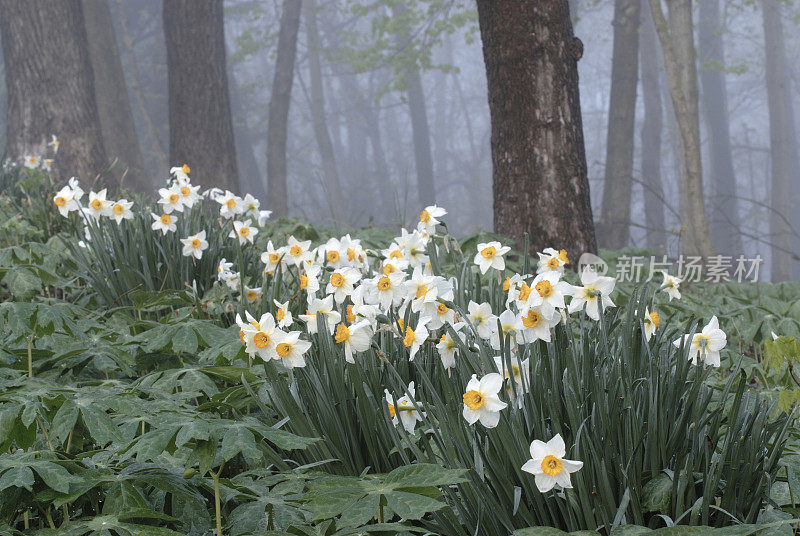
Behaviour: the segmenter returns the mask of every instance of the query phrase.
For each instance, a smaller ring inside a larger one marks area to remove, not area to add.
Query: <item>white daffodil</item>
[[[456,365],[456,354],[458,350],[458,344],[451,334],[449,330],[445,330],[445,332],[436,346],[440,356],[443,366],[448,371]],[[451,325],[458,339],[463,343],[465,342],[465,337],[461,330],[465,325],[463,321]]]
[[[417,422],[422,420],[422,416],[415,408],[415,404],[414,400],[415,394],[415,387],[414,382],[409,382],[407,390],[409,392],[401,397],[395,402],[393,396],[385,389],[385,398],[389,414],[395,427],[401,423],[408,434],[413,435]]]
[[[651,313],[647,307],[645,310],[645,315],[643,319],[643,323],[645,340],[649,341],[654,334],[660,323],[660,319],[658,313],[654,311]]]
[[[258,220],[260,213],[260,201],[250,194],[248,192],[242,200],[243,212],[245,215]]]
[[[518,357],[510,357],[510,369],[501,356],[495,356],[494,359],[497,370],[502,374],[504,379],[508,379],[514,382],[515,386],[513,389],[510,383],[505,386],[510,396],[514,397],[514,390],[519,395],[525,392],[530,384],[529,367],[529,359],[525,359],[520,361]],[[522,403],[521,396],[517,402]]]
[[[257,320],[246,311],[246,323],[237,314],[236,321],[240,328],[240,337],[245,345],[245,351],[252,357],[258,356],[265,361],[277,359],[276,348],[277,341],[276,338],[280,331],[276,327],[274,319],[270,313],[266,313]]]
[[[53,199],[54,203],[62,217],[68,217],[69,212],[77,210],[80,208],[78,201],[72,188],[65,186],[56,193]]]
[[[536,300],[529,300],[529,306],[536,306],[540,297],[542,310],[548,315],[554,314],[555,309],[565,309],[565,295],[570,295],[573,291],[573,287],[568,282],[560,281],[561,273],[554,271],[549,271],[538,274],[536,278],[532,281],[531,285],[538,297]]]
[[[531,459],[526,462],[520,469],[534,475],[537,487],[541,493],[546,493],[558,485],[562,488],[572,488],[570,474],[580,470],[583,466],[583,462],[564,459],[566,452],[565,444],[559,433],[546,443],[535,439],[530,446]]]
[[[35,155],[26,155],[23,159],[23,166],[28,169],[36,169],[40,166],[41,158]]]
[[[181,195],[181,202],[183,206],[190,208],[201,199],[199,192],[200,186],[192,186],[189,182],[179,183],[178,190]]]
[[[561,316],[558,312],[552,311],[545,312],[543,305],[539,305],[522,309],[518,317],[519,342],[531,343],[537,340],[542,340],[549,343],[551,339],[551,329],[557,325],[561,320]]]
[[[305,262],[311,260],[311,255],[309,250],[311,241],[299,241],[290,235],[287,240],[286,253],[283,258],[285,263],[288,265],[293,265],[298,267]]]
[[[447,211],[443,208],[431,204],[421,211],[419,218],[418,228],[425,231],[428,235],[434,235],[436,226],[441,223],[440,219],[447,214]]]
[[[689,345],[689,358],[695,365],[702,361],[709,366],[718,367],[721,365],[720,354],[720,350],[726,346],[727,342],[726,334],[719,327],[717,316],[713,316],[707,325],[703,327],[702,331],[691,336],[687,334],[673,342],[676,347],[680,347],[681,343]]]
[[[430,320],[430,317],[420,317],[415,328],[410,326],[406,326],[404,331],[403,344],[409,351],[409,360],[413,361],[418,351],[429,335],[429,332],[426,326]]]
[[[262,227],[265,225],[267,220],[268,220],[272,213],[272,211],[268,210],[260,210],[256,218],[259,226]]]
[[[102,189],[101,191],[97,192],[90,191],[89,196],[89,202],[87,208],[87,213],[96,219],[99,219],[104,216],[110,216],[112,204],[107,198],[107,189]]]
[[[113,203],[111,207],[111,215],[118,225],[124,220],[129,220],[133,218],[133,213],[131,209],[133,202],[122,199]]]
[[[419,312],[422,304],[429,303],[435,303],[438,297],[436,281],[435,276],[430,275],[426,275],[420,267],[416,267],[413,271],[410,279],[404,283],[407,299],[412,301],[412,312]]]
[[[495,322],[495,317],[492,313],[490,304],[486,303],[478,304],[471,300],[468,305],[468,319],[473,325],[478,334],[478,336],[484,339],[490,339],[492,331],[492,326]]]
[[[190,235],[189,237],[180,239],[183,244],[182,254],[185,256],[193,256],[197,259],[201,259],[204,250],[208,248],[209,244],[206,240],[206,232],[204,230],[194,235]]]
[[[331,273],[326,289],[326,293],[333,295],[337,304],[343,303],[348,296],[353,292],[355,283],[361,279],[361,273],[357,270],[349,267],[345,267],[336,270]]]
[[[267,249],[260,256],[262,263],[264,263],[266,267],[266,272],[271,275],[274,272],[281,260],[281,258],[285,252],[285,248],[275,248],[271,240],[267,244]]]
[[[276,307],[275,315],[274,315],[278,326],[283,329],[284,329],[292,325],[293,317],[291,312],[288,307],[289,305],[289,300],[283,303],[282,303],[274,299],[274,303]]]
[[[505,307],[509,307],[513,302],[519,310],[524,307],[540,305],[542,300],[538,293],[533,291],[533,287],[528,284],[527,279],[531,276],[516,274],[508,278],[504,284],[504,288],[506,287],[508,294]]]
[[[279,333],[276,338],[276,343],[275,352],[286,368],[298,368],[305,367],[305,360],[304,356],[311,346],[311,342],[299,339],[301,332],[297,331],[293,331],[288,333]]]
[[[678,299],[682,297],[679,289],[682,279],[674,276],[669,275],[666,271],[662,271],[663,281],[661,285],[660,289],[668,294],[670,302],[673,298]]]
[[[257,303],[261,299],[263,291],[260,287],[251,287],[244,285],[244,294],[245,298],[248,303]]]
[[[234,291],[238,291],[241,286],[241,274],[238,272],[228,271],[222,273],[220,279],[230,290]]]
[[[367,289],[363,283],[356,288],[350,297],[352,304],[347,305],[347,313],[346,318],[349,323],[353,323],[362,320],[367,320],[374,331],[377,329],[377,317],[380,311],[376,305],[365,302],[365,296],[367,293]]]
[[[151,217],[155,220],[151,225],[151,229],[162,232],[163,236],[170,232],[175,232],[177,228],[175,222],[176,218],[174,216],[165,213],[160,216],[154,213],[151,213]]]
[[[251,226],[251,220],[248,219],[244,221],[234,221],[233,224],[234,229],[228,234],[229,238],[238,238],[239,244],[243,245],[248,242],[252,244],[255,236],[259,230]]]
[[[307,299],[310,303],[315,297],[320,288],[320,279],[321,267],[318,265],[312,265],[306,264],[304,270],[299,275],[300,285],[300,290],[305,290],[307,294]]]
[[[369,321],[364,320],[348,326],[343,323],[337,325],[334,337],[335,343],[343,344],[344,348],[345,360],[350,363],[355,363],[353,356],[353,352],[365,352],[370,346],[373,333]]]
[[[161,188],[158,192],[160,196],[158,203],[162,205],[162,212],[168,214],[172,213],[174,211],[183,212],[184,205],[183,202],[183,197],[180,192],[179,186],[176,184],[168,188]]]
[[[340,313],[335,310],[333,306],[333,296],[329,295],[323,299],[314,298],[309,304],[308,309],[305,314],[299,315],[299,318],[306,323],[307,333],[312,334],[317,333],[317,316],[322,315],[324,321],[330,333],[333,334],[336,326],[340,321],[341,317]]]
[[[508,406],[500,399],[498,395],[503,383],[503,377],[497,373],[489,373],[480,379],[474,374],[466,386],[466,390],[462,397],[463,403],[463,418],[471,425],[478,421],[487,428],[495,428],[499,422],[500,411]]]
[[[600,276],[593,269],[586,267],[581,274],[581,282],[583,286],[577,286],[573,287],[573,296],[568,308],[569,313],[582,310],[585,305],[587,315],[594,320],[599,320],[599,304],[602,303],[603,309],[616,306],[610,298],[610,294],[613,290],[615,285],[615,279],[610,277]]]
[[[487,243],[479,243],[477,246],[477,253],[474,258],[474,262],[480,269],[481,273],[485,274],[489,268],[493,268],[498,271],[503,271],[505,268],[505,262],[503,257],[511,248],[508,246],[502,246],[498,241],[494,241]]]
[[[181,182],[188,182],[189,180],[188,174],[189,174],[191,170],[187,163],[179,167],[174,167],[170,168],[170,175],[174,176],[177,181]]]
[[[217,268],[217,276],[218,280],[222,280],[225,274],[231,271],[233,263],[228,261],[223,257],[219,262]]]
[[[422,312],[423,315],[431,317],[431,321],[427,328],[434,330],[438,329],[446,324],[451,324],[455,322],[456,312],[441,301],[439,301],[434,304],[429,304]]]
[[[498,318],[501,330],[498,330],[497,321],[492,323],[491,329],[490,344],[494,350],[500,350],[501,346],[501,340],[505,339],[506,335],[510,336],[513,342],[516,338],[518,330],[519,320],[513,311],[507,308]]]
[[[558,251],[553,248],[545,248],[542,253],[538,253],[539,259],[537,266],[537,274],[539,274],[550,271],[556,271],[560,273],[563,273],[565,267],[569,262],[566,250],[562,250]]]
[[[403,282],[406,275],[402,272],[393,272],[386,275],[381,275],[364,281],[363,285],[366,289],[366,297],[372,303],[377,303],[382,311],[386,312],[393,306],[399,305],[404,296],[405,288]]]
[[[322,256],[329,266],[333,267],[334,269],[349,266],[349,262],[347,252],[338,238],[331,237],[326,243],[319,248]]]
[[[48,147],[49,147],[53,149],[53,153],[56,155],[60,147],[60,142],[56,136],[57,135],[51,135],[51,141],[47,143]]]
[[[229,191],[225,191],[224,195],[218,196],[215,200],[221,205],[220,210],[220,215],[225,218],[231,219],[244,212],[244,207],[242,203],[242,199]]]
[[[409,263],[410,267],[421,267],[427,265],[429,261],[429,257],[425,254],[428,241],[421,233],[415,231],[400,238],[403,242],[402,246],[404,257]]]

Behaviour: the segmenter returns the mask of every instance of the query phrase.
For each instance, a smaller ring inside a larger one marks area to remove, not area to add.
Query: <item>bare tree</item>
[[[92,179],[107,168],[108,162],[104,148],[93,85],[84,19],[80,0],[3,0],[0,4],[0,29],[5,66],[5,78],[8,97],[6,154],[10,159],[18,160],[27,155],[43,156],[53,134],[62,141],[54,165],[57,173],[64,177],[75,175],[85,179]]]
[[[152,185],[144,172],[141,153],[113,25],[108,0],[82,0],[94,86],[104,145],[108,156],[113,165],[108,182],[113,182],[112,186],[123,185],[134,190],[148,191]]]
[[[614,32],[610,99],[606,151],[606,163],[600,223],[597,232],[600,242],[609,248],[618,249],[626,246],[629,240],[635,122],[638,76],[639,24],[640,0],[615,0],[613,28]]]
[[[213,186],[234,191],[239,190],[226,64],[222,0],[164,0],[163,7],[164,30],[166,35],[169,97],[170,159],[172,165],[190,164],[193,181],[206,186]]]
[[[591,210],[579,96],[577,62],[582,57],[583,45],[574,35],[567,0],[532,1],[524,0],[477,0],[478,14],[487,76],[489,105],[491,117],[495,231],[520,241],[527,232],[533,248],[564,247],[574,256],[597,250]]]
[[[790,220],[792,212],[797,212],[797,205],[792,203],[792,198],[796,199],[800,184],[797,167],[798,155],[792,104],[786,73],[786,64],[780,0],[762,0],[763,25],[765,38],[766,79],[770,128],[771,196],[770,228],[772,252],[772,281],[781,281],[791,279],[793,264],[798,262],[797,256],[793,259],[791,254],[793,242]]]
[[[712,241],[719,253],[734,256],[742,253],[741,237],[739,233],[731,230],[731,222],[738,222],[738,206],[736,194],[736,181],[731,148],[725,79],[725,59],[719,10],[719,0],[704,0],[699,3],[699,27],[698,32],[700,56],[700,78],[702,90],[701,96],[705,120],[709,135],[711,163],[710,167],[713,187],[713,200],[710,216],[710,225]]]
[[[269,109],[267,148],[267,185],[268,205],[276,217],[288,216],[288,200],[286,152],[288,132],[288,118],[291,100],[291,92],[294,76],[294,68],[302,5],[302,0],[284,0],[282,9],[276,62]]]
[[[665,19],[660,0],[649,0],[656,29],[662,49],[671,99],[678,129],[680,210],[681,216],[682,245],[685,252],[692,255],[710,256],[714,254],[704,203],[700,142],[698,89],[691,0],[667,0],[669,22]]]

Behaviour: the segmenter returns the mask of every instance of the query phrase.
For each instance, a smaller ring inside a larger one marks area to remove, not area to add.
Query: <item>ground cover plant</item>
[[[502,237],[482,235],[456,239],[447,231],[445,209],[427,206],[413,230],[315,228],[294,220],[271,221],[256,199],[193,186],[188,166],[177,168],[155,198],[86,190],[77,180],[55,185],[46,170],[7,167],[3,173],[0,334],[0,534],[454,534],[557,534],[585,530],[603,534],[684,533],[695,525],[712,534],[788,534],[797,512],[799,456],[793,406],[800,397],[797,285],[688,285],[666,276],[643,286],[623,285],[590,270],[572,271],[575,260],[564,250],[511,249]]]

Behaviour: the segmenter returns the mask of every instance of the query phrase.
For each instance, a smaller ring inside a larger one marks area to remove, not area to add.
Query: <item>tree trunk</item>
[[[739,220],[735,173],[732,158],[724,67],[725,63],[723,42],[720,24],[719,0],[702,0],[699,4],[699,32],[701,97],[710,144],[711,170],[713,190],[710,218],[710,227],[713,244],[718,253],[735,257],[742,253],[741,237],[737,228]]]
[[[316,10],[314,0],[306,0],[304,5],[306,10],[306,30],[308,42],[308,51],[310,82],[312,122],[319,150],[325,181],[325,189],[333,219],[337,222],[344,222],[344,198],[336,164],[335,156],[325,113],[325,101],[319,53],[320,49],[319,33],[316,21]]]
[[[650,0],[651,11],[662,48],[670,93],[678,127],[681,234],[684,253],[690,255],[709,256],[714,255],[704,204],[699,124],[698,89],[691,0],[668,0],[669,22],[665,19],[661,6],[661,0]]]
[[[108,182],[112,189],[121,186],[142,192],[151,190],[152,186],[144,170],[140,148],[114,30],[108,0],[81,0],[84,15],[98,111],[104,145],[112,167]]]
[[[532,251],[550,247],[566,248],[574,260],[584,252],[596,252],[596,243],[592,219],[579,96],[577,62],[582,55],[583,45],[573,34],[567,0],[536,1],[510,0],[500,3],[493,0],[478,0],[477,5],[487,78],[492,130],[491,138],[493,169],[495,231],[521,242],[525,233],[529,234]]]
[[[254,151],[254,146],[261,138],[256,139],[252,132],[249,124],[250,112],[248,104],[243,97],[241,88],[238,84],[233,71],[229,67],[229,83],[235,144],[236,148],[237,166],[239,173],[239,188],[241,192],[251,194],[261,200],[267,200],[266,182],[259,168]]]
[[[607,136],[605,178],[603,190],[601,216],[597,232],[601,244],[612,249],[619,249],[628,245],[630,226],[630,213],[632,182],[635,120],[638,78],[639,16],[639,0],[615,0],[614,17],[614,32],[609,116]]]
[[[166,38],[169,97],[170,153],[170,165],[188,164],[192,169],[192,182],[206,186],[238,191],[238,180],[226,65],[222,0],[164,0],[163,7],[164,30]]]
[[[83,12],[79,0],[3,0],[0,4],[0,32],[5,63],[6,84],[8,97],[6,154],[11,160],[20,160],[26,155],[45,156],[52,134],[62,142],[54,163],[55,173],[63,179],[74,175],[89,181],[107,168],[108,161],[104,149],[93,84]]]
[[[646,246],[664,249],[666,245],[666,230],[664,210],[664,195],[661,172],[663,117],[660,83],[659,61],[656,36],[648,2],[645,0],[642,5],[641,16],[641,44],[640,49],[642,92],[644,107],[644,117],[641,132],[642,151],[641,156],[642,184],[644,196],[646,231]]]
[[[268,205],[275,217],[284,217],[288,215],[287,169],[286,154],[288,131],[288,118],[290,106],[298,35],[302,6],[302,0],[284,0],[281,17],[277,56],[272,89],[272,93],[269,105],[269,115],[267,145],[267,193]]]
[[[790,220],[793,211],[797,212],[797,197],[800,186],[797,169],[798,162],[793,113],[788,85],[781,13],[781,5],[779,0],[762,0],[763,24],[765,39],[766,63],[766,78],[770,127],[771,193],[770,242],[771,246],[772,268],[771,273],[773,282],[788,280],[792,277],[793,264],[798,264],[797,254],[792,252],[793,241]]]

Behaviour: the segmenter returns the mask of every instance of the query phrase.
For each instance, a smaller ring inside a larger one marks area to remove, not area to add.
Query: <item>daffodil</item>
[[[241,198],[229,191],[225,191],[224,195],[217,197],[216,201],[221,205],[220,210],[220,215],[225,218],[232,219],[244,212],[244,207]]]
[[[244,285],[244,294],[245,298],[248,303],[255,303],[261,300],[262,294],[262,289],[259,287],[251,287]]]
[[[566,250],[557,250],[553,248],[545,248],[542,253],[538,253],[539,259],[537,266],[537,274],[539,274],[550,271],[556,271],[560,273],[563,273],[565,267],[569,262],[568,256]]]
[[[198,192],[200,188],[199,186],[193,186],[187,181],[178,183],[178,190],[181,196],[181,202],[183,206],[190,208],[201,199],[201,197]]]
[[[492,314],[491,305],[488,303],[479,304],[471,300],[468,305],[468,320],[472,323],[480,338],[487,339],[491,338],[492,327],[495,322],[496,317]]]
[[[238,238],[239,244],[243,245],[248,242],[252,244],[255,236],[259,230],[251,226],[251,219],[247,219],[244,221],[234,221],[233,224],[234,229],[229,233],[229,238]]]
[[[269,313],[265,313],[257,320],[246,311],[246,323],[237,314],[236,321],[240,328],[240,337],[245,345],[245,351],[252,357],[257,355],[265,361],[278,358],[276,351],[277,338],[280,334],[280,330],[277,329],[273,316]]]
[[[320,278],[321,268],[319,265],[309,264],[305,264],[303,269],[298,276],[300,281],[300,290],[304,290],[307,294],[307,299],[309,303],[316,298],[316,294],[320,288]]]
[[[69,213],[79,209],[79,204],[75,197],[75,192],[69,186],[65,186],[58,191],[54,196],[53,201],[62,217],[67,217]]]
[[[393,306],[399,305],[405,294],[405,288],[403,284],[405,276],[404,272],[392,272],[385,275],[379,275],[364,281],[363,285],[366,289],[367,294],[366,297],[373,303],[377,303],[384,312],[389,310]]]
[[[355,283],[361,279],[361,273],[356,269],[348,267],[344,267],[336,270],[331,273],[326,289],[326,293],[332,294],[337,304],[343,303],[348,296],[353,292]]]
[[[485,243],[479,243],[477,246],[477,253],[474,258],[474,262],[479,268],[481,272],[485,274],[489,268],[493,268],[498,271],[503,271],[505,268],[505,262],[503,257],[511,248],[508,246],[503,246],[496,241]]]
[[[498,395],[503,383],[503,377],[497,373],[489,373],[480,379],[474,374],[468,383],[465,392],[462,397],[463,405],[462,413],[465,420],[471,425],[479,421],[487,428],[495,428],[499,422],[500,410],[507,408],[507,403],[501,401]]]
[[[613,290],[615,285],[615,279],[610,277],[600,276],[592,269],[588,267],[581,272],[581,282],[583,286],[573,286],[573,296],[568,308],[569,313],[582,310],[585,306],[587,315],[594,320],[599,320],[599,309],[601,302],[604,309],[616,306],[610,298],[610,294]]]
[[[550,342],[551,338],[551,329],[557,325],[561,319],[561,315],[557,312],[546,309],[541,305],[526,308],[520,311],[518,318],[519,341],[520,337],[525,343],[529,343],[539,340]]]
[[[353,352],[365,352],[370,346],[372,338],[372,330],[368,321],[364,320],[348,326],[343,323],[337,325],[334,335],[334,341],[338,344],[342,344],[344,348],[345,360],[350,363],[355,363],[353,356]]]
[[[714,367],[719,367],[721,364],[720,351],[727,345],[727,338],[725,333],[720,329],[717,317],[713,316],[707,325],[703,327],[702,331],[691,336],[687,334],[672,343],[679,348],[682,342],[689,347],[689,353],[688,358],[695,364],[701,362]]]
[[[161,188],[158,192],[160,196],[158,203],[162,205],[162,213],[169,214],[174,211],[183,212],[184,207],[183,200],[178,184],[176,184],[168,188]]]
[[[426,326],[430,320],[430,317],[420,317],[415,328],[406,325],[403,332],[402,330],[403,337],[402,341],[404,346],[409,350],[409,360],[413,361],[419,350],[426,340],[429,335],[429,332]]]
[[[311,347],[311,342],[299,339],[301,334],[298,330],[287,333],[279,333],[276,338],[275,353],[286,368],[300,368],[305,367],[305,355]]]
[[[663,281],[661,285],[660,289],[668,294],[670,302],[673,299],[680,299],[681,295],[679,287],[683,279],[673,276],[669,275],[666,271],[662,271]]]
[[[529,359],[519,360],[519,358],[514,356],[510,357],[510,368],[501,356],[495,356],[494,361],[498,371],[502,374],[504,379],[510,380],[515,384],[513,389],[510,382],[505,386],[510,396],[514,396],[515,390],[519,401],[521,405],[522,399],[519,395],[525,392],[530,384],[529,368]]]
[[[257,221],[260,216],[260,201],[249,193],[244,196],[242,200],[243,213],[251,218],[255,218]]]
[[[151,225],[152,230],[161,231],[164,236],[169,232],[175,232],[177,228],[176,225],[176,217],[170,214],[165,213],[160,215],[153,213],[150,214],[154,221]]]
[[[650,312],[648,308],[645,308],[645,314],[643,320],[643,330],[646,341],[649,341],[654,334],[660,323],[660,318],[657,312]]]
[[[559,433],[546,443],[535,439],[530,446],[531,459],[524,463],[520,469],[534,475],[537,488],[541,493],[545,493],[557,486],[564,488],[572,488],[570,474],[580,470],[583,466],[583,462],[564,459],[566,452],[565,444]]]
[[[96,219],[99,219],[104,216],[110,216],[112,203],[107,198],[107,189],[103,189],[98,192],[91,191],[89,194],[89,202],[86,209],[88,214]]]
[[[506,335],[510,336],[512,341],[516,340],[519,322],[516,314],[511,309],[507,309],[499,315],[498,320],[501,328],[498,331],[498,322],[493,322],[491,329],[490,344],[493,349],[500,350],[501,346],[501,340],[505,339]]]
[[[307,333],[312,334],[317,333],[317,316],[321,315],[330,333],[333,334],[336,326],[340,321],[341,317],[340,313],[335,310],[333,306],[333,296],[329,295],[323,299],[314,298],[310,303],[306,313],[299,315],[299,318],[306,323]]]
[[[527,305],[532,306],[541,305],[543,310],[549,315],[554,313],[555,309],[565,309],[565,296],[573,294],[573,287],[568,282],[560,281],[561,273],[556,271],[547,271],[537,275],[531,283],[532,292],[530,293],[534,300],[529,297]]]
[[[418,228],[425,231],[427,234],[431,235],[435,233],[436,226],[441,223],[440,219],[447,214],[447,211],[443,208],[431,204],[421,211],[419,218]]]
[[[26,155],[23,159],[23,166],[28,169],[36,169],[40,166],[41,158],[35,155]]]
[[[206,232],[204,230],[194,235],[190,235],[189,237],[180,239],[183,244],[182,254],[185,256],[193,256],[197,259],[201,259],[204,250],[208,248],[209,244],[206,240]]]
[[[272,241],[268,241],[266,251],[262,252],[260,258],[266,267],[265,269],[267,273],[272,274],[280,263],[281,259],[285,252],[285,248],[275,248]]]
[[[311,259],[311,255],[309,250],[311,241],[299,241],[294,237],[290,235],[287,240],[286,253],[284,256],[284,262],[299,267],[305,262]]]
[[[60,142],[56,136],[57,135],[51,135],[51,141],[47,143],[48,147],[53,148],[53,152],[55,155],[58,151],[60,147]]]
[[[191,170],[187,163],[182,165],[182,166],[170,168],[170,175],[174,176],[178,181],[188,181],[189,179],[188,175]]]
[[[458,349],[458,344],[456,338],[463,344],[465,341],[465,337],[461,330],[465,325],[465,322],[458,322],[450,325],[457,336],[454,338],[449,330],[445,330],[445,332],[436,346],[443,366],[448,371],[456,365],[456,357]]]
[[[289,300],[283,303],[279,302],[278,300],[274,300],[274,302],[276,309],[274,316],[278,326],[285,329],[291,325],[293,321],[293,317],[291,312],[289,309]]]
[[[120,199],[112,204],[111,209],[111,217],[115,220],[118,225],[124,220],[129,220],[133,218],[133,213],[131,209],[133,202],[125,199]]]
[[[414,400],[415,394],[415,385],[413,381],[408,384],[407,389],[408,393],[399,398],[395,401],[393,397],[388,390],[385,390],[385,399],[390,416],[395,427],[401,423],[408,434],[414,434],[416,423],[422,420],[420,413],[416,408]]]

